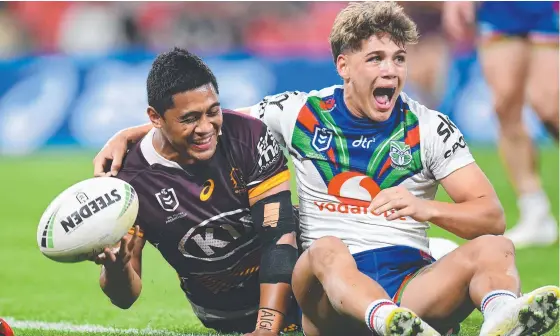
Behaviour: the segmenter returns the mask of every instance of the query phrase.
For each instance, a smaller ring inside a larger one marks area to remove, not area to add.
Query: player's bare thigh
[[[521,109],[524,100],[527,77],[530,52],[530,45],[526,39],[514,37],[509,37],[493,41],[482,41],[479,47],[479,56],[485,78],[492,92],[496,112],[497,112],[501,122],[517,122],[521,121]]]
[[[514,250],[510,241],[502,237],[494,236],[483,236],[474,240],[467,242],[426,268],[410,282],[404,291],[401,301],[401,305],[414,311],[423,319],[442,333],[448,328],[452,327],[467,317],[475,307],[472,303],[471,296],[471,289],[473,276],[482,259],[485,260],[503,258],[503,253]],[[509,272],[516,272],[515,267]]]
[[[559,111],[558,105],[559,97],[559,50],[558,39],[553,43],[533,43],[531,46],[531,59],[530,63],[527,90],[529,101],[531,105],[542,121],[558,127],[559,119],[558,113]]]
[[[292,289],[301,308],[305,312],[302,317],[302,326],[306,336],[351,335],[371,335],[371,331],[366,328],[364,324],[359,324],[353,319],[340,315],[332,306],[320,282],[313,274],[311,270],[311,265],[309,257],[309,250],[307,250],[299,258],[294,269],[292,280]]]

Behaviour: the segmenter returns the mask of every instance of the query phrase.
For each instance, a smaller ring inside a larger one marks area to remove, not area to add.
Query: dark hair
[[[157,56],[153,63],[147,78],[147,86],[148,104],[155,109],[157,113],[163,116],[166,110],[174,107],[172,96],[178,93],[192,90],[211,83],[218,94],[219,93],[218,86],[215,76],[207,65],[203,62],[201,58],[183,49],[175,47],[172,51],[166,52]]]

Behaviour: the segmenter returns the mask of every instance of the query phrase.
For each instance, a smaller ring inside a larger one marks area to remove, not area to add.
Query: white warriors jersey
[[[280,143],[287,148],[295,167],[300,209],[300,225],[302,245],[305,250],[317,239],[329,235],[338,237],[346,244],[352,254],[372,249],[396,245],[413,247],[429,253],[427,231],[429,224],[404,217],[391,221],[387,221],[388,212],[376,215],[366,209],[380,190],[399,185],[406,187],[412,194],[420,198],[431,200],[435,197],[439,180],[474,161],[461,133],[446,115],[428,109],[401,92],[389,120],[382,122],[374,122],[368,119],[354,117],[344,104],[342,86],[334,86],[309,93],[289,92],[267,97],[251,108],[251,114],[263,120]]]

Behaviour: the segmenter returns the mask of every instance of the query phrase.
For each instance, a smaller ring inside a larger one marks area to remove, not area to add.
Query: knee
[[[307,251],[310,265],[313,271],[318,278],[321,279],[335,263],[337,258],[349,253],[347,246],[338,238],[331,236],[326,236],[317,240],[311,245]]]
[[[493,263],[502,261],[506,262],[509,258],[513,258],[515,254],[515,248],[513,242],[509,239],[500,235],[484,235],[472,240],[472,250],[473,252],[471,256],[472,260],[478,265],[489,262]]]
[[[316,241],[312,243],[308,250],[309,256],[312,261],[319,259],[324,259],[325,256],[333,253],[340,249],[347,249],[346,245],[342,241],[342,240],[336,237],[332,236],[326,236],[316,240]]]
[[[524,98],[523,92],[518,92],[513,87],[512,89],[506,86],[494,91],[494,106],[495,112],[501,125],[514,125],[517,123],[521,124],[522,120],[522,109]]]

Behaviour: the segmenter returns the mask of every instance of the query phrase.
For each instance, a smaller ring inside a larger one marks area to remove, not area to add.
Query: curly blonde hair
[[[335,63],[338,56],[346,51],[356,51],[360,50],[362,41],[367,39],[374,35],[379,36],[386,34],[389,35],[393,42],[400,46],[417,43],[419,36],[416,25],[403,10],[403,8],[394,2],[374,1],[366,1],[364,2],[355,2],[351,3],[338,14],[334,22],[329,38],[332,53]]]

